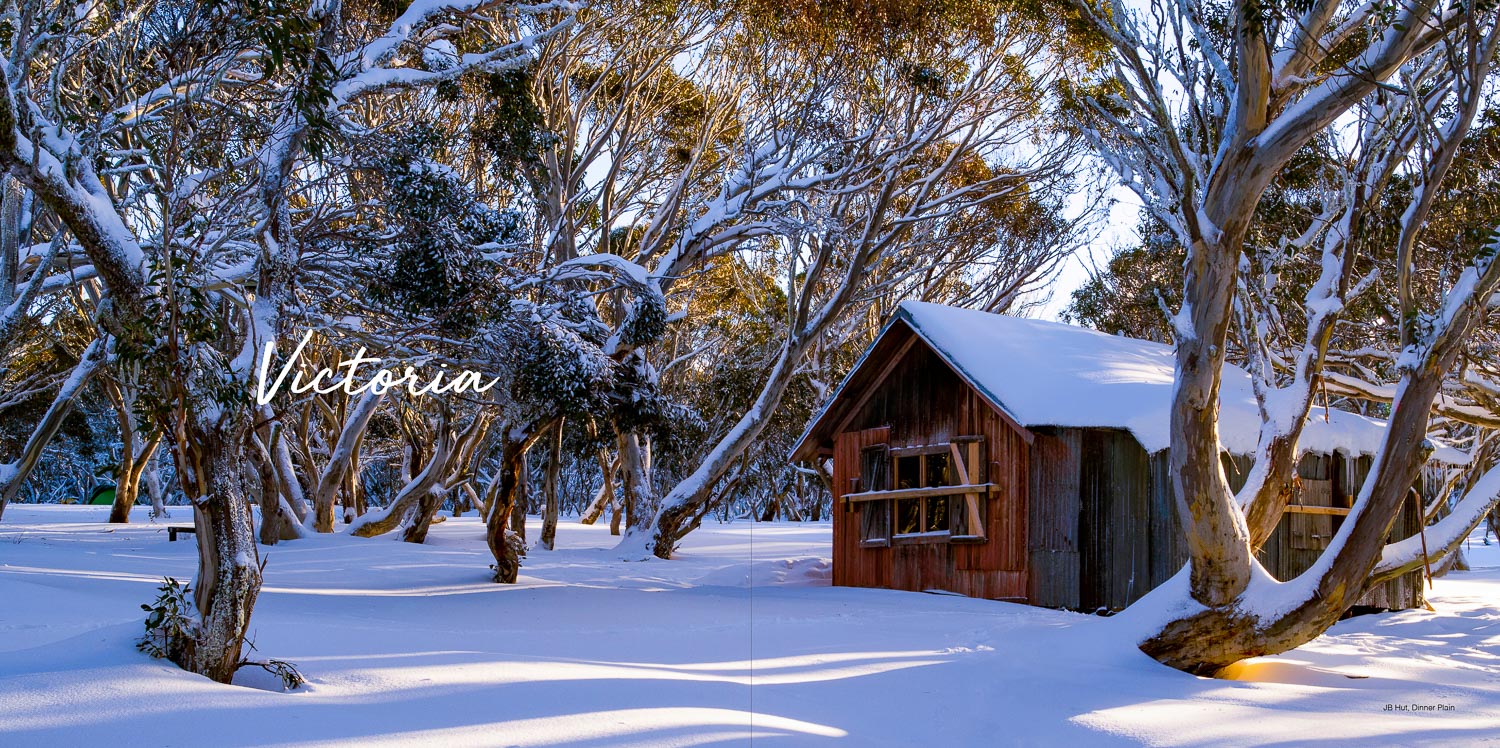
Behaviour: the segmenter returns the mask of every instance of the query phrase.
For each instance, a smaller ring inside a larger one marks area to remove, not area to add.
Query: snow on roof
[[[1174,349],[1169,345],[1108,334],[1066,324],[1006,316],[930,303],[906,301],[896,314],[985,396],[1023,426],[1128,429],[1149,453],[1169,447],[1169,420],[1175,373]],[[1321,453],[1374,454],[1381,448],[1386,422],[1339,410],[1324,411],[1315,407],[1300,440],[1301,450]],[[1248,372],[1226,364],[1221,385],[1220,431],[1223,448],[1234,454],[1251,454],[1257,445],[1261,421]],[[1462,454],[1445,447],[1439,457],[1453,463]]]

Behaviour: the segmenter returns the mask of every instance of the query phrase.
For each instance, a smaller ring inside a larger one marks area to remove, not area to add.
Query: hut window
[[[955,484],[950,467],[949,455],[945,453],[926,455],[925,464],[925,479],[924,486],[943,486]]]
[[[949,517],[949,500],[946,496],[941,498],[930,498],[926,502],[923,526],[935,530],[950,530]]]
[[[859,544],[863,547],[886,547],[893,537],[933,536],[937,540],[949,539],[956,542],[983,542],[985,538],[986,493],[990,489],[984,481],[982,437],[956,437],[951,443],[893,449],[883,444],[863,449],[860,454],[859,492],[866,495],[855,500],[859,517]],[[921,490],[970,485],[985,487],[970,493]],[[897,495],[886,498],[873,494],[889,490]]]
[[[897,534],[916,534],[923,531],[922,524],[923,515],[922,508],[923,499],[904,499],[896,501],[897,527]]]
[[[860,475],[861,491],[875,491],[886,490],[890,489],[889,472],[889,450],[885,444],[867,447],[861,451]]]
[[[946,497],[927,497],[923,498],[903,499],[896,500],[897,535],[913,535],[929,533],[942,533],[951,532],[949,520],[949,509],[950,499]]]
[[[951,486],[957,482],[948,451],[948,445],[941,445],[928,451],[896,457],[894,466],[898,488],[906,489]],[[950,496],[905,498],[895,500],[895,535],[902,536],[951,532],[949,507]]]
[[[895,458],[896,489],[908,489],[921,487],[919,481],[922,474],[921,463],[921,456],[915,455]]]

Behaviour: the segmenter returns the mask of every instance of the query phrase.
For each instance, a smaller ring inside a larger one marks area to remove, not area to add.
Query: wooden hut
[[[833,584],[950,593],[1080,610],[1121,609],[1176,573],[1187,559],[1169,480],[1168,418],[1175,369],[1171,347],[1070,326],[915,302],[905,302],[800,439],[793,460],[832,459],[834,501]],[[1287,580],[1310,566],[1347,512],[1384,433],[1383,422],[1333,409],[1310,418],[1304,432],[1300,495],[1261,554],[1268,571]],[[1226,367],[1220,417],[1226,472],[1237,484],[1256,444],[1260,421],[1247,373]],[[1412,574],[1384,585],[1360,602],[1384,609],[1421,605],[1420,578]],[[1418,529],[1410,509],[1396,523],[1391,539],[1407,537]]]

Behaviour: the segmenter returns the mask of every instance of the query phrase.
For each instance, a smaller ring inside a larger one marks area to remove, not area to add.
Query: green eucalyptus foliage
[[[208,290],[213,281],[201,249],[203,225],[190,219],[173,243],[147,257],[147,285],[159,291],[142,297],[142,314],[124,320],[116,341],[116,352],[120,362],[138,367],[143,381],[163,383],[160,387],[143,388],[135,404],[138,415],[149,430],[169,423],[175,408],[186,406],[193,412],[213,412],[249,404],[250,393],[231,368],[228,356],[239,349],[235,343],[240,332],[234,328],[224,307],[230,302]]]
[[[454,171],[430,156],[442,145],[438,131],[423,122],[395,134],[376,139],[369,149],[374,153],[370,171],[377,177],[380,195],[370,234],[357,242],[358,249],[379,261],[383,269],[371,291],[376,300],[390,304],[413,316],[433,315],[442,329],[456,332],[470,329],[505,306],[494,267],[484,254],[516,242],[521,236],[521,223],[516,213],[494,209],[479,199]]]
[[[144,622],[145,631],[137,644],[138,649],[157,659],[167,658],[193,640],[196,626],[196,610],[189,596],[191,588],[172,577],[164,577],[162,585],[158,587],[159,595],[152,604],[142,604],[140,608],[148,614]]]
[[[586,305],[574,302],[534,310],[530,315],[519,315],[505,329],[513,374],[512,396],[515,402],[531,409],[540,409],[552,414],[575,415],[598,413],[606,410],[605,394],[615,385],[616,363],[603,353],[602,346],[607,331]]]
[[[478,105],[479,111],[471,128],[471,138],[491,159],[490,168],[500,182],[513,185],[524,184],[538,175],[542,150],[553,140],[545,131],[543,116],[531,95],[532,78],[535,72],[530,68],[518,68],[499,72],[486,73],[475,77],[475,90],[470,100]]]
[[[330,107],[334,100],[333,87],[337,79],[337,72],[326,48],[319,43],[325,31],[324,23],[334,23],[338,19],[322,19],[309,15],[309,0],[240,0],[239,12],[246,21],[245,32],[254,36],[265,50],[260,60],[262,71],[268,78],[288,73],[293,87],[290,99],[295,112],[308,124],[303,148],[313,157],[320,158],[337,138],[338,131],[331,119]]]
[[[630,347],[640,347],[656,341],[665,333],[667,324],[667,311],[663,297],[654,293],[642,293],[631,301],[628,314],[621,326],[620,339],[623,344]]]
[[[1185,254],[1165,228],[1149,220],[1142,220],[1137,229],[1145,238],[1139,245],[1123,248],[1111,258],[1103,272],[1093,276],[1072,293],[1072,302],[1062,315],[1070,321],[1105,332],[1161,342],[1173,341],[1173,332],[1163,309],[1174,310],[1180,305],[1182,290],[1182,265]]]
[[[1305,332],[1305,317],[1300,313],[1308,288],[1316,281],[1321,268],[1318,247],[1290,252],[1285,239],[1298,236],[1326,207],[1324,201],[1332,186],[1339,184],[1339,155],[1326,144],[1316,142],[1297,153],[1262,198],[1247,236],[1246,255],[1254,278],[1275,277],[1274,287],[1268,291],[1287,334],[1298,340]],[[1476,257],[1492,238],[1494,216],[1500,213],[1500,116],[1488,111],[1473,126],[1437,196],[1432,216],[1423,229],[1414,258],[1413,289],[1421,307],[1435,308],[1447,282]],[[1118,252],[1103,271],[1076,290],[1065,316],[1081,324],[1112,333],[1165,341],[1172,339],[1164,311],[1180,307],[1185,253],[1165,227],[1145,219],[1137,229],[1144,241]],[[1361,255],[1353,270],[1356,279],[1375,271],[1387,283],[1395,283],[1397,245],[1403,213],[1419,186],[1410,173],[1395,173],[1358,237]],[[1395,347],[1399,337],[1393,294],[1376,292],[1357,297],[1342,314],[1345,323],[1335,330],[1335,348]]]

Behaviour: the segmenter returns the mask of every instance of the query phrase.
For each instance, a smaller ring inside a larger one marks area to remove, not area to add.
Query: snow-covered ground
[[[1415,611],[1347,620],[1309,647],[1240,665],[1243,682],[1195,678],[1160,666],[1120,640],[1121,627],[1106,619],[952,596],[828,587],[828,525],[744,524],[705,527],[690,536],[677,561],[618,561],[606,528],[564,524],[557,551],[532,550],[517,586],[491,584],[481,527],[474,518],[445,521],[422,547],[385,539],[319,538],[262,549],[269,562],[251,630],[259,655],[294,661],[311,682],[295,693],[273,692],[261,677],[240,686],[217,685],[136,652],[143,611],[164,574],[188,580],[195,566],[192,540],[168,543],[164,524],[103,525],[108,507],[12,506],[0,524],[0,745],[99,745],[398,744],[532,746],[846,745],[947,746],[1146,744],[1241,745],[1500,745],[1500,546],[1471,545],[1474,570],[1437,580],[1432,612]],[[1451,706],[1441,711],[1386,710],[1414,705]]]

